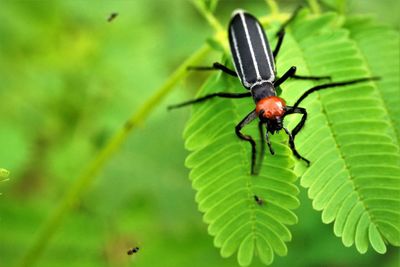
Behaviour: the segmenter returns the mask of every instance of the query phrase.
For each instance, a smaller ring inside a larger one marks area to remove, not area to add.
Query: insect
[[[264,200],[258,196],[256,195],[254,195],[254,199],[260,207],[261,206],[264,204]]]
[[[238,10],[233,13],[228,29],[229,42],[235,70],[217,62],[209,67],[190,67],[196,70],[219,70],[227,74],[238,78],[248,92],[240,93],[217,92],[192,100],[167,107],[172,109],[202,102],[216,97],[237,99],[241,98],[252,97],[256,107],[236,125],[235,130],[236,135],[242,140],[249,142],[251,146],[251,174],[256,175],[260,170],[265,151],[265,141],[268,145],[270,153],[274,155],[269,136],[283,129],[289,138],[289,145],[295,157],[309,165],[310,161],[299,154],[295,146],[295,137],[304,126],[307,118],[307,112],[305,108],[299,106],[302,101],[313,92],[329,88],[349,85],[379,79],[378,77],[369,77],[340,82],[332,82],[316,86],[306,90],[292,106],[287,105],[284,99],[277,97],[276,88],[290,78],[300,80],[317,80],[330,79],[330,76],[301,76],[296,74],[296,67],[292,66],[281,77],[277,77],[275,63],[285,35],[285,27],[294,20],[300,8],[298,8],[286,22],[282,24],[276,35],[277,41],[275,48],[271,50],[265,31],[259,21],[252,15],[242,10]],[[257,118],[259,119],[258,127],[261,138],[261,147],[258,166],[256,164],[256,143],[252,137],[242,133],[242,128]],[[290,132],[283,124],[285,116],[298,113],[302,115],[301,120]],[[265,139],[264,138],[264,128],[266,128]]]
[[[129,255],[133,255],[133,254],[138,252],[139,251],[139,247],[134,247],[130,249],[127,251],[128,256]]]
[[[113,21],[118,15],[118,13],[114,12],[110,14],[107,20],[109,22]]]

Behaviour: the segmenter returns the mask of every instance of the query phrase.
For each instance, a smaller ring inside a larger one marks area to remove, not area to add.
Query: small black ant
[[[139,247],[134,247],[130,249],[127,251],[128,256],[129,255],[132,255],[138,252],[139,251]]]
[[[261,206],[264,205],[264,200],[259,197],[256,195],[254,195],[254,199],[257,203],[257,204]]]

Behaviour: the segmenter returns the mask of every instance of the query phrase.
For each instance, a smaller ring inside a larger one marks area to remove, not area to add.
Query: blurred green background
[[[10,181],[0,184],[0,258],[0,267],[6,267],[15,265],[31,245],[41,227],[62,198],[67,189],[115,131],[121,127],[125,121],[168,77],[183,60],[200,46],[213,31],[188,0],[79,1],[22,1],[0,0],[0,166],[11,171]],[[197,209],[184,161],[187,154],[183,147],[182,133],[189,111],[166,112],[166,105],[190,98],[204,79],[205,75],[189,75],[156,109],[142,127],[134,131],[87,191],[77,208],[68,215],[35,266],[236,266],[236,257],[222,260]],[[289,252],[287,257],[275,259],[273,266],[397,266],[398,251],[392,248],[384,256],[371,252],[360,256],[354,248],[345,248],[339,239],[334,236],[331,225],[322,225],[319,213],[313,211],[304,191],[301,194],[302,206],[297,211],[300,223],[292,228],[294,240],[288,244]],[[349,13],[373,13],[381,20],[398,28],[398,1],[355,1],[349,1]],[[268,12],[264,1],[221,1],[216,11],[218,18],[226,24],[233,9],[240,7],[262,16]],[[281,8],[289,11],[298,5],[298,1],[279,1]],[[130,257],[126,253],[131,246],[140,246],[140,252]],[[120,15],[110,23],[106,20],[113,11]],[[215,53],[204,64],[209,64],[219,57]],[[338,2],[326,0],[327,4]],[[256,259],[254,266],[260,265]]]

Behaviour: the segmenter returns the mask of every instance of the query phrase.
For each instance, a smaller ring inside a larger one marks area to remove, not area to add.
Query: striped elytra
[[[267,81],[269,82],[273,82],[275,78],[275,68],[274,59],[265,33],[259,21],[252,15],[242,10],[239,10],[234,12],[228,28],[229,40],[234,65],[237,73],[244,87],[250,89],[256,84],[260,84]]]

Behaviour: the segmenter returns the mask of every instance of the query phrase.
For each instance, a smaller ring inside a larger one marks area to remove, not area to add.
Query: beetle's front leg
[[[307,165],[310,165],[310,161],[307,159],[301,156],[296,149],[294,141],[295,137],[304,126],[307,118],[307,112],[305,108],[288,106],[286,111],[285,116],[288,115],[297,113],[298,114],[302,114],[302,117],[300,121],[290,133],[287,128],[283,127],[283,128],[288,135],[289,137],[289,144],[292,151],[295,156],[299,159],[301,159],[307,163]]]
[[[257,118],[257,114],[255,110],[251,112],[235,127],[235,132],[237,136],[241,139],[250,143],[251,145],[252,150],[251,163],[251,175],[256,175],[257,173],[256,168],[255,170],[256,162],[256,144],[254,140],[251,136],[247,135],[244,135],[241,131],[242,128]]]

